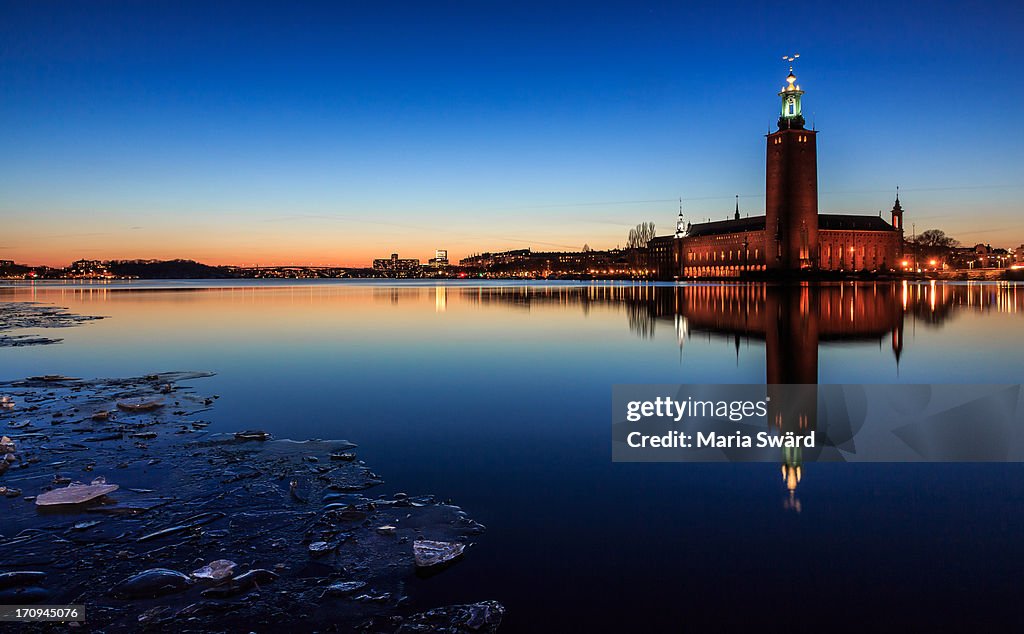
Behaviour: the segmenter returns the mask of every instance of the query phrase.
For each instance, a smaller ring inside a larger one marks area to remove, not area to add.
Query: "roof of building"
[[[818,229],[827,230],[893,231],[893,226],[881,217],[869,215],[825,214],[818,214]],[[688,237],[717,235],[764,230],[766,226],[765,215],[751,217],[694,224],[690,226]]]
[[[829,214],[819,214],[818,228],[828,230],[851,230],[874,231],[892,231],[894,227],[879,216],[867,215]]]
[[[765,229],[765,216],[760,216],[709,222],[694,224],[690,226],[687,236],[692,237],[736,233],[746,231],[756,231]]]
[[[668,234],[670,235],[658,236],[652,238],[649,242],[649,244],[653,244],[672,243],[675,239],[675,234]]]

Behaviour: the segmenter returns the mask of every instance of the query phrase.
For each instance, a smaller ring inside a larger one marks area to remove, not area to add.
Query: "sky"
[[[832,3],[452,2],[138,2],[0,2],[0,257],[30,264],[65,265],[74,259],[187,258],[214,264],[301,264],[361,266],[393,252],[426,260],[443,247],[455,259],[477,252],[529,247],[542,251],[623,245],[632,225],[653,220],[661,234],[672,232],[681,196],[687,220],[724,219],[739,195],[740,213],[763,214],[765,134],[775,126],[788,53],[801,53],[795,69],[805,93],[803,110],[818,134],[820,212],[876,214],[890,209],[899,184],[908,230],[942,229],[963,243],[1013,247],[1024,244],[1024,82],[1019,81],[1024,58],[1022,3],[859,2],[843,8]]]

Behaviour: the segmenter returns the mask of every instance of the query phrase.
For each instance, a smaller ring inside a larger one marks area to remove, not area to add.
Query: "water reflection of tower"
[[[812,302],[817,305],[817,290],[806,285],[796,286],[769,287],[765,296],[765,332],[766,380],[767,384],[817,384],[819,329],[819,315],[817,310],[812,310]]]
[[[907,282],[903,281],[900,290],[900,302],[893,301],[892,312],[894,316],[895,325],[891,333],[891,346],[896,362],[897,376],[899,373],[899,364],[903,349],[904,343],[904,321],[903,316],[907,309],[908,297],[908,291]]]
[[[780,434],[791,433],[801,435],[817,431],[817,407],[818,355],[820,320],[818,288],[804,285],[773,287],[766,294],[765,346],[768,405],[768,424]],[[800,502],[794,494],[802,476],[803,447],[782,449],[781,475],[789,495],[785,506],[800,511]]]

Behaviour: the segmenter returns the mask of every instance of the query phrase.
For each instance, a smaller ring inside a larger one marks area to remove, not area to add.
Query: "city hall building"
[[[879,216],[818,214],[816,131],[805,128],[801,102],[803,94],[791,69],[780,93],[781,109],[777,131],[767,135],[765,215],[740,218],[738,200],[733,219],[693,224],[685,223],[681,208],[675,236],[657,237],[648,244],[651,262],[661,279],[711,277],[715,278],[822,271],[896,270],[902,267],[903,214],[898,195],[891,213],[891,223]]]

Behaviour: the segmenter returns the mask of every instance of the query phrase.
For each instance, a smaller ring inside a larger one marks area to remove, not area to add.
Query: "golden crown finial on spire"
[[[790,63],[789,70],[789,74],[786,78],[787,84],[783,89],[785,91],[799,90],[799,87],[795,85],[797,79],[794,73],[794,63],[801,55],[797,53],[790,55],[784,55],[782,59]]]

